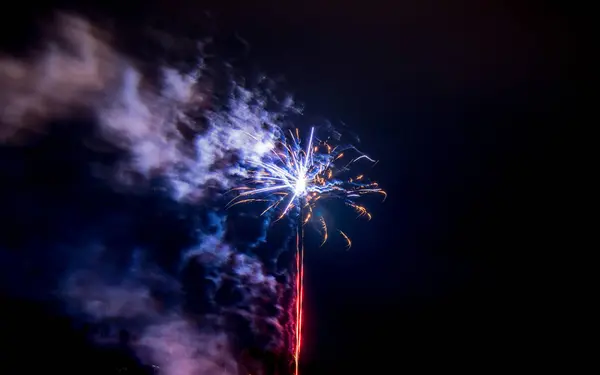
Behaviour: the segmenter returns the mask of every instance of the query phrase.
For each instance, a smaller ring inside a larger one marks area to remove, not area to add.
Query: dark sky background
[[[148,24],[191,39],[212,33],[241,68],[284,77],[284,87],[305,104],[308,112],[348,125],[361,139],[361,148],[381,161],[370,173],[390,194],[385,204],[372,203],[373,220],[366,223],[341,214],[337,221],[353,239],[352,251],[308,249],[306,264],[305,374],[346,374],[423,373],[436,370],[486,373],[494,369],[536,369],[539,364],[532,350],[542,354],[556,332],[547,328],[546,318],[553,277],[547,267],[549,247],[557,241],[558,225],[552,218],[556,209],[553,172],[562,167],[553,142],[571,116],[567,110],[575,89],[571,77],[576,51],[568,9],[538,2],[424,0],[396,2],[373,1],[231,2],[204,3],[185,0],[63,5],[90,15],[112,17],[123,32]],[[68,322],[51,321],[37,304],[10,300],[3,323],[10,326],[28,311],[37,323],[16,323],[23,331],[3,354],[38,361],[38,356],[69,356],[53,354],[52,338],[67,337]],[[50,10],[47,6],[31,11],[2,12],[1,23],[12,22],[12,32],[3,31],[2,44],[17,49],[33,37],[29,30],[34,20]],[[54,326],[38,346],[28,344],[43,326]],[[11,198],[2,197],[3,206]]]

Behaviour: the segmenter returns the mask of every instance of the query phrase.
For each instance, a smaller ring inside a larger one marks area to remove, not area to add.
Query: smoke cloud
[[[277,111],[267,110],[269,96],[248,90],[233,82],[228,96],[219,100],[225,102],[217,109],[212,106],[216,96],[204,82],[204,66],[200,56],[196,71],[183,73],[167,66],[160,67],[159,81],[144,76],[133,60],[124,56],[111,47],[109,36],[83,19],[70,15],[60,15],[56,21],[60,44],[50,40],[44,49],[35,53],[28,61],[0,56],[0,86],[4,88],[0,94],[0,142],[20,139],[30,133],[43,131],[43,125],[51,120],[71,115],[80,110],[90,111],[97,117],[99,136],[127,151],[128,157],[117,174],[123,183],[132,182],[124,178],[133,174],[147,178],[159,176],[168,180],[174,196],[180,198],[193,196],[198,199],[208,187],[227,188],[245,172],[238,162],[259,159],[270,151],[270,146],[276,138],[276,130],[284,114],[299,111],[290,98],[279,101]],[[197,121],[199,110],[203,121]]]
[[[26,59],[0,55],[0,142],[13,147],[27,144],[32,139],[46,136],[47,124],[83,114],[90,117],[94,141],[100,140],[121,151],[117,164],[97,171],[105,183],[134,190],[157,179],[166,188],[160,192],[177,205],[190,204],[208,207],[245,175],[245,162],[261,159],[270,150],[284,115],[299,112],[291,99],[276,101],[268,94],[247,89],[231,81],[226,95],[216,95],[207,73],[210,69],[199,54],[197,69],[185,73],[169,66],[160,66],[158,78],[149,76],[140,69],[140,63],[113,48],[109,34],[79,16],[58,15],[53,29],[56,35]],[[274,351],[285,345],[284,308],[280,304],[286,281],[265,267],[264,260],[251,252],[258,242],[233,245],[227,239],[226,214],[214,210],[210,225],[197,224],[192,245],[169,250],[179,258],[178,267],[170,268],[152,258],[157,254],[134,243],[117,250],[103,243],[102,233],[110,233],[108,226],[94,229],[95,236],[84,247],[71,250],[78,255],[62,268],[58,290],[71,315],[130,332],[134,338],[130,344],[141,361],[154,365],[163,375],[237,374],[240,369],[234,347],[240,344],[236,335],[240,330],[250,332],[256,345]],[[117,261],[115,254],[128,259],[125,266]],[[267,227],[262,225],[258,237],[265,238]],[[95,144],[86,138],[87,145]],[[216,230],[207,230],[216,224]]]
[[[156,288],[160,289],[172,298],[179,299],[181,294],[181,287],[178,281],[170,278],[158,268],[145,265],[142,269],[133,266],[127,275],[102,274],[98,269],[78,269],[66,278],[62,290],[62,297],[67,303],[72,313],[83,314],[92,320],[109,326],[111,330],[125,330],[135,338],[129,343],[140,360],[155,368],[159,374],[171,375],[216,374],[237,375],[239,370],[231,350],[226,326],[218,323],[218,316],[206,316],[200,321],[195,322],[182,310],[180,301],[169,307],[156,296]],[[95,338],[97,342],[113,344],[116,339],[114,333]]]

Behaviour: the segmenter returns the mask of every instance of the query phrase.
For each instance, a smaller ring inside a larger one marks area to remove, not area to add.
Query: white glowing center
[[[295,194],[299,196],[303,195],[306,191],[306,179],[305,177],[301,177],[296,181],[295,192]]]

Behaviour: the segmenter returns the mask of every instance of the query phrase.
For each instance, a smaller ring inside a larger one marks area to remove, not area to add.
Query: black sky
[[[576,53],[572,24],[566,8],[537,2],[409,0],[392,6],[383,1],[355,2],[336,1],[270,2],[194,2],[190,0],[162,1],[67,5],[90,15],[113,18],[125,28],[148,24],[177,35],[195,37],[211,33],[232,49],[236,64],[249,71],[284,77],[283,85],[306,105],[307,112],[347,124],[362,139],[361,147],[381,162],[370,172],[390,194],[385,204],[372,203],[373,219],[368,223],[339,218],[355,242],[350,252],[332,247],[325,250],[308,249],[306,269],[307,316],[305,332],[306,374],[363,374],[416,373],[438,370],[486,373],[497,369],[538,368],[532,349],[545,346],[553,333],[546,329],[548,298],[552,283],[547,251],[560,228],[552,218],[556,208],[551,188],[554,169],[561,168],[552,143],[570,117],[567,110],[575,86],[570,78]],[[19,46],[28,26],[15,26],[14,37],[4,32],[3,41]],[[0,19],[36,19],[32,11],[17,14],[4,13]]]

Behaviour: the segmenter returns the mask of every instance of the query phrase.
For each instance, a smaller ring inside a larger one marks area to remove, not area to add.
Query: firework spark
[[[359,197],[369,194],[382,194],[384,201],[387,195],[375,182],[369,182],[363,174],[350,177],[342,177],[350,175],[352,164],[365,159],[373,164],[377,162],[351,146],[343,147],[330,145],[329,140],[317,140],[313,126],[307,141],[302,145],[298,129],[282,134],[279,141],[272,145],[269,156],[261,160],[252,160],[250,176],[246,185],[233,190],[239,194],[229,202],[228,207],[243,203],[258,202],[270,202],[261,215],[279,209],[278,220],[289,214],[294,207],[299,207],[300,217],[296,239],[296,267],[295,318],[293,355],[295,363],[295,373],[298,374],[298,365],[302,340],[302,317],[304,266],[304,225],[310,222],[319,223],[316,227],[322,236],[321,247],[328,239],[328,226],[323,216],[316,213],[315,206],[327,199],[340,199],[348,206],[355,210],[359,217],[371,219],[371,215],[366,208],[353,202]],[[337,230],[350,249],[351,240],[344,232]],[[348,162],[342,161],[346,152],[357,154]],[[247,135],[256,139],[254,135]]]
[[[333,147],[327,140],[321,141],[315,139],[313,127],[305,147],[302,147],[298,129],[295,133],[289,130],[289,137],[282,136],[279,142],[272,145],[271,155],[262,160],[250,160],[252,168],[247,185],[234,189],[239,194],[229,202],[228,207],[243,203],[267,201],[271,203],[262,213],[262,215],[283,206],[278,215],[278,220],[290,213],[294,207],[299,206],[306,211],[302,224],[316,220],[324,241],[328,238],[326,225],[323,216],[315,215],[313,210],[319,201],[327,199],[341,199],[347,205],[355,210],[359,217],[365,217],[370,220],[372,216],[365,207],[354,203],[355,199],[367,194],[382,194],[385,200],[386,193],[374,182],[368,182],[363,174],[343,179],[339,176],[349,174],[351,165],[363,159],[375,163],[373,159],[361,153],[354,147]],[[342,162],[345,152],[351,150],[359,154],[347,163]]]

